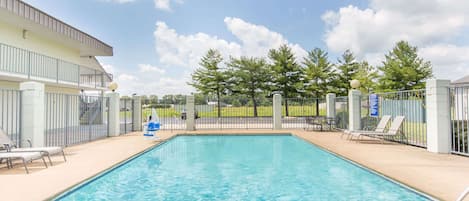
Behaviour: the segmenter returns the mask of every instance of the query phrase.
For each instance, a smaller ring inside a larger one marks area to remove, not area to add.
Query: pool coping
[[[355,166],[362,169],[370,172],[406,189],[410,191],[418,194],[430,200],[441,200],[417,188],[412,187],[403,182],[397,180],[385,175],[378,171],[367,167],[351,159],[345,157],[330,150],[325,147],[319,145],[291,132],[287,132],[283,133],[267,133],[263,134],[257,133],[231,133],[227,134],[223,133],[178,133],[171,136],[163,140],[159,141],[159,143],[149,147],[113,165],[108,168],[97,173],[83,180],[78,182],[62,191],[53,195],[45,200],[58,200],[65,197],[71,193],[102,177],[106,175],[112,171],[124,165],[130,161],[135,159],[143,154],[152,150],[158,147],[179,136],[291,136],[297,138],[326,152],[338,158],[350,163]]]
[[[357,167],[368,171],[372,173],[382,177],[397,185],[398,185],[408,190],[418,194],[422,196],[431,200],[441,200],[417,188],[412,187],[403,182],[401,182],[386,175],[376,170],[367,167],[357,162],[334,152],[327,148],[314,143],[298,135],[293,134],[291,135],[305,142],[317,147],[326,152],[338,158],[348,162]]]

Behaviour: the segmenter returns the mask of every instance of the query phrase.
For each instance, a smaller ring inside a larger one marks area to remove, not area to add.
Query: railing
[[[452,138],[452,153],[459,154],[469,156],[469,103],[469,86],[457,86],[455,87],[450,87],[450,110]]]
[[[142,113],[142,118],[144,122],[148,122],[149,115],[152,115],[152,110],[156,110],[161,126],[161,130],[171,130],[169,131],[178,130],[182,130],[186,129],[186,123],[184,114],[185,115],[186,102],[186,98],[187,97],[183,96],[178,99],[168,100],[160,100],[153,102],[142,103],[143,110]]]
[[[316,126],[311,124],[311,118],[316,117],[320,117],[320,116],[324,117],[326,114],[326,103],[324,98],[284,98],[282,106],[282,128],[289,128],[306,129],[307,127]]]
[[[387,138],[387,140],[422,147],[427,147],[426,115],[426,93],[424,89],[420,90],[403,91],[384,93],[377,93],[379,109],[377,117],[370,117],[369,104],[369,95],[362,95],[362,107],[361,111],[362,119],[362,129],[368,130],[372,130],[375,128],[380,117],[384,115],[390,115],[394,118],[396,116],[405,116],[405,120],[403,126],[401,127],[402,131],[402,135],[395,136]]]
[[[54,83],[74,85],[78,87],[99,88],[106,88],[108,84],[112,81],[112,76],[106,73],[97,70],[44,55],[23,49],[0,43],[0,73],[6,74],[8,76],[14,76],[27,79],[50,82]]]
[[[0,89],[0,128],[9,136],[12,141],[16,143],[17,146],[20,146],[21,138],[20,132],[21,132],[20,126],[21,122],[21,91],[15,90],[4,89]]]
[[[141,126],[139,125],[134,125],[133,121],[134,109],[134,103],[132,99],[120,99],[120,111],[119,115],[120,119],[120,134],[126,134],[132,132],[136,130],[133,126]]]
[[[108,123],[109,115],[107,111],[109,102],[108,97],[61,94],[47,93],[45,95],[45,144],[48,146],[67,146],[91,141],[107,137],[109,133]]]

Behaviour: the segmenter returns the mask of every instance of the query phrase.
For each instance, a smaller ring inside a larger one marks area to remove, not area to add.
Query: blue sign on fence
[[[379,117],[379,99],[377,94],[370,94],[369,97],[369,104],[370,114],[368,114],[372,117]]]

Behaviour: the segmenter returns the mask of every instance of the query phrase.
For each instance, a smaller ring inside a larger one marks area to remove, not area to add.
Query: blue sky
[[[26,0],[32,5],[92,35],[114,47],[114,56],[98,58],[105,68],[114,74],[116,80],[119,84],[119,91],[123,94],[150,94],[189,93],[194,90],[185,84],[190,78],[190,74],[197,65],[199,57],[209,48],[218,48],[226,58],[230,55],[238,56],[242,55],[265,56],[269,48],[274,48],[283,43],[289,44],[300,59],[308,51],[315,47],[323,48],[329,51],[330,58],[333,62],[344,50],[349,49],[356,53],[358,59],[365,59],[378,66],[384,55],[397,40],[407,40],[420,48],[420,55],[434,64],[436,78],[455,79],[469,72],[469,45],[467,33],[469,4],[462,1],[450,0],[442,2],[435,0],[396,1],[378,0],[339,0],[321,1],[301,0],[293,1],[241,0],[235,1],[179,0]]]

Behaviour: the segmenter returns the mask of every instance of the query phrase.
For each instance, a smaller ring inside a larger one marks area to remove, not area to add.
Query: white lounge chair
[[[352,133],[384,133],[387,125],[388,125],[389,121],[390,121],[391,117],[390,115],[383,115],[380,120],[377,126],[374,131],[362,130],[357,130],[353,131],[347,130],[342,133],[341,137],[341,139],[344,134],[349,134],[349,139],[351,140],[353,137]]]
[[[0,152],[0,162],[4,160],[6,160],[7,166],[8,168],[12,168],[13,166],[12,160],[19,159],[23,160],[22,161],[27,174],[29,174],[29,171],[27,167],[27,163],[37,159],[42,159],[46,168],[48,167],[46,162],[41,152]]]
[[[356,136],[358,140],[359,138],[365,135],[368,136],[381,136],[383,137],[382,142],[384,141],[384,137],[387,136],[395,136],[401,133],[401,128],[405,119],[405,117],[403,116],[396,116],[392,122],[387,132],[361,132],[351,133],[351,135]]]
[[[51,165],[53,165],[50,156],[60,154],[61,154],[66,162],[66,158],[62,147],[33,147],[21,148],[17,148],[16,143],[13,142],[6,134],[1,128],[0,130],[0,145],[3,145],[5,149],[9,152],[39,152],[43,155],[47,157]]]

